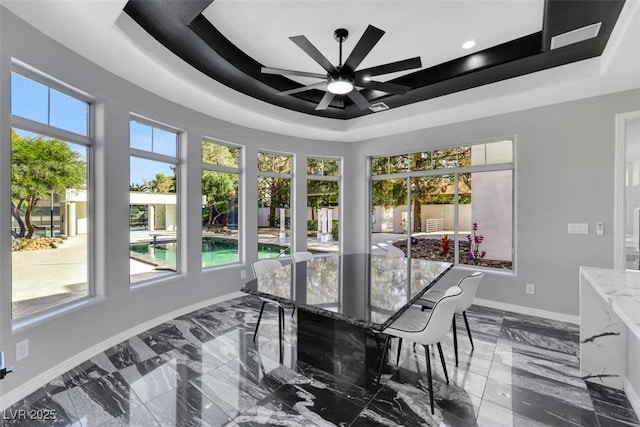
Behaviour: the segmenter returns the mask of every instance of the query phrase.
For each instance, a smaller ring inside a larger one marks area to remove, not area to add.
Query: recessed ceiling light
[[[476,44],[476,41],[474,40],[471,40],[467,41],[462,44],[462,48],[465,49],[469,49],[473,48]]]

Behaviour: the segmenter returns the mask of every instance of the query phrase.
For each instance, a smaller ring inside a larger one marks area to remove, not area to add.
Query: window
[[[179,162],[178,151],[178,133],[170,128],[150,122],[137,117],[130,120],[130,181],[129,196],[130,200],[129,223],[130,282],[135,283],[172,274],[178,271],[179,261],[179,249],[178,169]]]
[[[617,161],[622,162],[619,167],[621,173],[616,181],[616,187],[622,187],[620,193],[624,195],[617,200],[616,212],[617,232],[616,265],[629,270],[640,270],[640,111],[618,114],[617,121]]]
[[[27,78],[21,71],[11,73],[11,161],[12,253],[12,317],[15,321],[92,295],[90,260],[92,241],[91,190],[89,183],[92,142],[89,125],[90,103],[84,97],[32,73]]]
[[[513,141],[506,140],[469,146],[447,148],[371,159],[372,184],[371,189],[371,234],[372,250],[392,244],[417,258],[434,259],[457,263],[509,270],[513,270]]]
[[[314,244],[309,249],[320,252],[339,252],[339,224],[340,182],[340,160],[332,159],[307,158],[307,234],[309,242]]]
[[[291,253],[291,209],[292,203],[291,196],[292,164],[293,157],[291,155],[263,152],[258,152],[258,258],[275,257]]]
[[[202,145],[202,264],[204,268],[240,262],[240,232],[239,228],[240,220],[239,202],[240,198],[239,180],[241,171],[240,164],[240,148],[205,140]]]

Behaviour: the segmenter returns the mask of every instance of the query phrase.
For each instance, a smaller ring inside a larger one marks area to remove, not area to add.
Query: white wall
[[[471,224],[477,223],[479,228],[477,233],[485,237],[480,249],[487,251],[487,259],[512,261],[512,203],[513,199],[512,184],[512,171],[505,170],[473,174],[472,183],[472,213]]]
[[[421,205],[421,229],[426,232],[426,220],[431,219],[444,218],[444,230],[450,231],[455,230],[455,205],[451,204],[434,204],[430,205]],[[473,204],[460,204],[458,208],[459,231],[464,232],[470,232],[472,221],[471,216]]]
[[[95,238],[95,258],[94,273],[97,298],[78,308],[18,329],[13,328],[11,317],[11,272],[10,233],[0,232],[0,350],[5,352],[6,362],[14,367],[14,372],[0,382],[0,400],[4,406],[7,401],[2,398],[33,378],[79,353],[121,332],[183,307],[241,289],[244,280],[240,281],[240,270],[247,270],[247,265],[230,266],[202,273],[199,252],[201,235],[200,144],[203,135],[243,145],[246,170],[241,208],[245,232],[240,243],[243,257],[248,264],[257,258],[257,206],[257,150],[262,149],[296,153],[294,174],[299,177],[300,184],[294,182],[295,205],[301,217],[295,224],[294,248],[306,250],[306,155],[341,157],[344,144],[327,141],[309,141],[242,128],[213,118],[217,111],[196,112],[177,105],[139,88],[107,72],[47,38],[0,6],[0,200],[8,201],[10,197],[10,87],[11,56],[95,97],[96,128],[95,157],[92,180],[94,199],[95,220],[92,225]],[[159,282],[134,290],[129,286],[129,196],[129,160],[128,139],[130,111],[182,129],[181,150],[185,165],[179,174],[180,234],[183,242],[180,256],[184,261],[179,273]],[[15,362],[15,343],[29,338],[30,356]],[[0,209],[0,224],[11,224],[9,209]]]
[[[571,102],[553,105],[354,143],[351,147],[351,167],[345,171],[345,193],[353,195],[345,200],[344,212],[368,212],[367,156],[391,155],[455,145],[462,145],[514,137],[516,170],[515,185],[515,238],[516,242],[515,271],[511,273],[488,271],[478,291],[478,298],[571,315],[578,315],[578,273],[580,265],[613,268],[613,242],[614,130],[616,113],[640,110],[640,90],[633,90]],[[359,252],[366,248],[368,222],[355,215],[344,215],[343,226],[353,234],[345,241],[344,252]],[[591,232],[587,235],[566,234],[568,222],[586,222]],[[595,222],[604,222],[605,236],[595,236]],[[536,295],[525,295],[525,283],[536,284]],[[465,267],[459,267],[454,275],[462,276]]]

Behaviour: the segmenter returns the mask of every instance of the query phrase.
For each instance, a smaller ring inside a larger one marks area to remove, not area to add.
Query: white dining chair
[[[267,258],[265,259],[260,259],[256,261],[252,264],[252,268],[254,275],[254,277],[259,279],[262,276],[272,271],[277,268],[281,267],[282,265],[280,261],[274,258]]]
[[[272,258],[267,258],[265,259],[259,259],[252,264],[252,268],[255,278],[259,280],[263,276],[282,266],[281,262],[279,260]],[[255,341],[265,305],[268,302],[278,304],[278,312],[279,340],[280,348],[282,345],[282,338],[284,327],[284,310],[282,305],[275,301],[265,298],[261,298],[262,303],[259,315],[254,332],[253,340]]]
[[[372,243],[370,253],[373,255],[387,255],[387,251],[381,247],[377,244],[376,243]]]
[[[291,256],[293,263],[303,262],[310,261],[314,259],[314,257],[313,253],[306,251],[299,251],[291,254]]]
[[[387,243],[381,242],[376,244],[378,247],[385,251],[384,255],[397,257],[402,258],[406,256],[403,250],[390,243]]]
[[[458,282],[457,286],[461,288],[463,293],[456,308],[455,313],[462,313],[470,343],[473,352],[474,346],[471,332],[466,314],[466,310],[472,305],[477,291],[478,286],[483,277],[483,273],[479,272],[474,273],[465,277]],[[426,292],[415,304],[422,305],[422,311],[426,308],[430,308],[445,294],[445,290],[441,289],[433,289]],[[453,329],[455,360],[456,367],[458,365],[458,345],[456,323],[455,314],[452,321]]]
[[[426,358],[428,383],[431,409],[431,413],[434,414],[434,399],[429,346],[437,343],[437,345],[447,384],[450,384],[441,345],[441,341],[446,337],[456,308],[462,295],[462,290],[456,285],[447,290],[443,296],[434,305],[432,310],[427,312],[409,309],[404,312],[387,328],[380,332],[387,335],[377,378],[377,383],[379,384],[391,336],[408,340],[424,346]],[[401,341],[397,347],[400,352]]]

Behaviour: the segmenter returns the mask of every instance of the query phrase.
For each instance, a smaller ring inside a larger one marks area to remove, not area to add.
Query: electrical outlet
[[[246,277],[246,272],[245,270],[241,270],[240,273],[240,277],[241,279],[245,279]]]
[[[29,341],[30,340],[26,339],[17,343],[16,344],[16,348],[15,353],[16,361],[20,360],[27,357],[29,354]]]
[[[531,295],[535,294],[535,285],[531,283],[527,283],[526,286],[526,294],[531,294]]]

